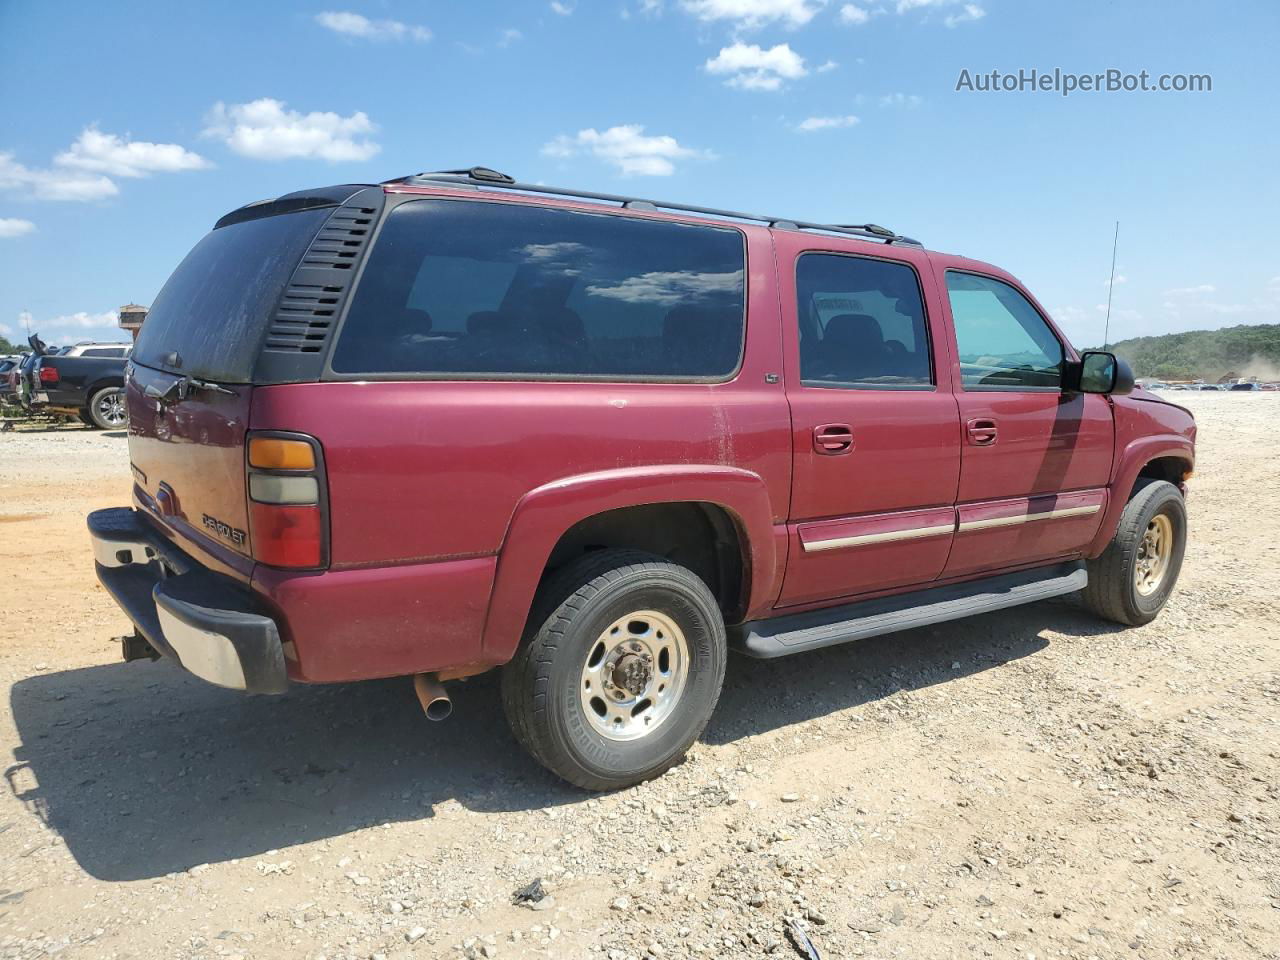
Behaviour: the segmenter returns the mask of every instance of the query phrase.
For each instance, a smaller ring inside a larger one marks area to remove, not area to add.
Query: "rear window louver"
[[[369,198],[363,193],[335,210],[309,246],[274,312],[264,346],[266,353],[320,354],[325,350],[337,317],[352,283],[355,270],[366,247],[378,212],[376,207],[360,205]]]

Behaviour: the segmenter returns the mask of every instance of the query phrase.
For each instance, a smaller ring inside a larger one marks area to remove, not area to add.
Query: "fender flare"
[[[1086,555],[1091,559],[1100,555],[1111,541],[1128,500],[1128,495],[1143,468],[1153,460],[1165,457],[1175,457],[1185,461],[1189,470],[1194,464],[1194,445],[1187,438],[1174,434],[1164,434],[1139,438],[1129,443],[1117,459],[1110,485],[1110,494],[1106,511]]]
[[[574,524],[601,513],[621,508],[662,503],[704,502],[723,508],[737,526],[744,548],[744,572],[749,584],[748,610],[769,602],[778,584],[785,555],[779,557],[777,536],[767,485],[760,475],[738,468],[710,465],[659,465],[598,471],[560,479],[531,490],[517,503],[500,547],[493,586],[484,623],[482,649],[485,660],[501,664],[512,657],[519,643],[544,569],[555,545]]]
[[[94,393],[103,388],[111,387],[124,388],[124,383],[121,375],[111,375],[102,377],[97,380],[86,387],[84,401],[86,406]]]

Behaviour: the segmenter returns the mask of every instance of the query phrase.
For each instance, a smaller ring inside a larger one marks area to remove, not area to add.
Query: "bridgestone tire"
[[[604,791],[626,787],[656,777],[681,761],[706,726],[721,692],[727,655],[724,623],[717,603],[706,584],[690,570],[652,555],[631,550],[602,550],[583,557],[552,576],[539,593],[522,646],[501,674],[504,710],[516,739],[543,765],[568,782],[587,790]],[[668,619],[682,635],[687,651],[687,673],[669,711],[654,729],[628,741],[607,738],[587,714],[580,688],[586,667],[611,625],[635,611],[653,611]]]
[[[1113,539],[1101,555],[1087,564],[1089,581],[1081,596],[1085,605],[1101,617],[1124,625],[1139,626],[1153,621],[1164,606],[1176,583],[1185,551],[1187,520],[1184,499],[1177,487],[1165,481],[1147,479],[1139,482],[1123,512]],[[1159,515],[1166,516],[1172,527],[1173,542],[1167,565],[1157,590],[1144,596],[1137,588],[1135,574],[1144,535],[1152,521]]]

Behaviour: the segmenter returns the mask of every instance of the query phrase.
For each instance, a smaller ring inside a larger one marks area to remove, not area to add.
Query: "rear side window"
[[[913,269],[905,264],[843,255],[810,253],[800,256],[797,266],[798,320],[800,327],[801,380],[807,385],[864,388],[868,389],[928,387],[932,384],[930,351],[919,284]]]
[[[726,379],[737,369],[743,343],[745,259],[742,234],[737,230],[511,204],[439,200],[404,202],[390,213],[371,252],[331,359],[332,370],[341,374],[531,377],[593,377],[627,379]]]
[[[108,358],[119,358],[125,356],[127,348],[122,347],[118,348],[88,348],[80,355],[85,357]]]
[[[1015,390],[1036,389],[1060,389],[1064,353],[1062,345],[1044,320],[1023,294],[1009,284],[992,278],[948,270],[946,279],[955,330],[963,387],[972,390],[995,389]]]
[[[132,359],[141,364],[220,382],[250,383],[254,364],[278,297],[319,228],[333,211],[330,207],[258,218],[222,227],[207,234],[183,260],[156,297],[136,341]]]

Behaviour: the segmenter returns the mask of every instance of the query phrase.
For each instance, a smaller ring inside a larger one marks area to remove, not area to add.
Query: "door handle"
[[[827,424],[813,427],[813,447],[817,453],[825,455],[835,455],[848,452],[853,449],[854,439],[851,426],[847,424]]]
[[[995,444],[998,435],[996,421],[988,418],[979,418],[968,421],[967,427],[969,439],[972,444],[982,446]]]

